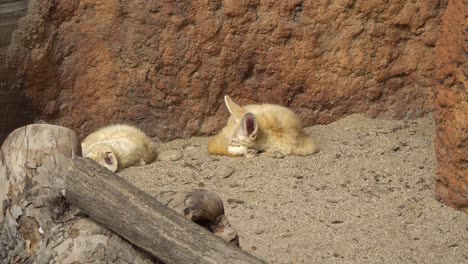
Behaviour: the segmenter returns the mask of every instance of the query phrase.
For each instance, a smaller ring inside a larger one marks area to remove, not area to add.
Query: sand
[[[239,234],[241,247],[269,263],[468,263],[468,215],[443,205],[435,200],[433,192],[436,170],[436,162],[434,150],[434,122],[431,116],[415,120],[375,120],[356,114],[327,125],[314,126],[306,129],[322,147],[318,154],[307,157],[288,156],[282,159],[256,157],[251,159],[210,156],[205,149],[209,138],[199,137],[173,141],[159,144],[159,151],[176,150],[182,153],[183,157],[176,161],[157,161],[148,165],[126,169],[119,174],[130,182],[153,195],[161,191],[172,190],[187,190],[200,187],[217,192],[223,198],[228,218]]]

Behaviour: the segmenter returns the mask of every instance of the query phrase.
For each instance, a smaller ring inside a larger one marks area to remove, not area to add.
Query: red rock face
[[[29,14],[21,23],[12,48],[12,61],[18,68],[30,106],[38,118],[72,128],[83,136],[104,125],[123,122],[137,125],[149,134],[163,140],[200,134],[212,134],[225,124],[227,115],[222,98],[226,93],[242,104],[269,102],[288,106],[300,115],[306,125],[330,122],[348,114],[358,112],[374,117],[397,118],[412,118],[421,116],[433,110],[434,49],[440,22],[439,0],[395,1],[370,0],[366,1],[343,0],[339,1],[248,1],[244,0],[206,1],[95,1],[91,0],[73,1],[38,0],[33,4]]]
[[[467,47],[466,22],[467,11],[466,4],[461,0],[454,0],[449,2],[445,13],[442,18],[441,31],[436,50],[437,83],[435,111],[436,123],[436,152],[438,160],[438,177],[435,192],[438,199],[451,206],[463,209],[468,213],[468,89],[467,74],[468,64],[466,56]]]

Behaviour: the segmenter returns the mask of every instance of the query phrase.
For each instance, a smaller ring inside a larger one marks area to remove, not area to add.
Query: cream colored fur
[[[299,119],[294,112],[287,108],[282,106],[270,104],[238,106],[227,95],[224,100],[231,115],[228,120],[226,127],[218,134],[211,139],[208,145],[208,150],[211,154],[235,156],[244,155],[248,157],[253,156],[258,152],[265,152],[266,154],[279,153],[283,155],[293,155],[306,156],[318,152],[318,148],[312,138],[306,134]]]
[[[134,126],[122,125],[114,125],[102,128],[94,132],[86,137],[81,144],[84,157],[88,157],[96,161],[110,170],[114,171],[136,165],[142,165],[150,163],[155,160],[157,155],[156,151],[156,147],[153,141],[142,131]]]

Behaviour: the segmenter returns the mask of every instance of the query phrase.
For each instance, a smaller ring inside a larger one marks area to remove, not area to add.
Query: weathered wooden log
[[[0,151],[0,263],[153,263],[157,260],[141,249],[136,249],[133,245],[81,214],[79,210],[69,205],[60,193],[64,188],[66,171],[73,155],[80,155],[81,149],[77,135],[72,131],[63,127],[41,124],[35,124],[22,127],[12,132],[5,141]]]
[[[263,263],[262,261],[239,248],[227,243],[220,238],[215,236],[203,228],[187,220],[175,211],[165,206],[154,198],[126,181],[122,178],[89,159],[83,158],[74,158],[66,176],[65,191],[65,196],[70,203],[77,206],[98,222],[167,263]]]

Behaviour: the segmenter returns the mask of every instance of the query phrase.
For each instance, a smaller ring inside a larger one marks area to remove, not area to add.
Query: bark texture
[[[328,123],[351,113],[366,113],[373,117],[410,118],[421,116],[433,110],[434,49],[440,22],[440,0],[394,1],[371,0],[365,1],[344,0],[336,1],[297,0],[283,1],[255,1],[233,0],[195,1],[180,0],[174,1],[137,0],[129,1],[76,1],[32,0],[28,16],[22,20],[12,46],[10,63],[16,66],[31,109],[38,118],[72,128],[82,137],[104,125],[121,122],[137,125],[151,136],[167,139],[214,133],[224,125],[227,115],[222,99],[225,94],[230,95],[240,103],[269,102],[288,106],[298,113],[306,125]]]
[[[461,0],[450,0],[448,4],[445,13],[442,18],[441,30],[436,49],[437,81],[435,110],[436,126],[436,151],[438,162],[438,177],[435,192],[437,198],[447,205],[462,209],[468,213],[468,78],[468,24],[467,20],[468,10],[468,2]]]

